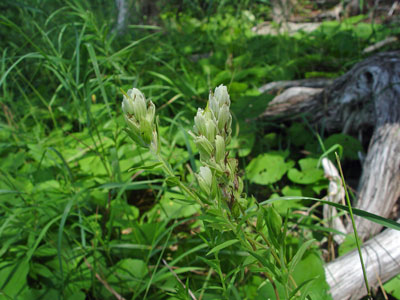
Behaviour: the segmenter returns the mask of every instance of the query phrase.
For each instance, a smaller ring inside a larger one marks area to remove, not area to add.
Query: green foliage
[[[354,138],[341,134],[328,136],[323,142],[325,150],[321,149],[315,135],[327,136],[322,132],[312,132],[306,123],[298,121],[276,124],[255,120],[274,96],[259,93],[258,87],[270,81],[322,76],[337,77],[363,58],[361,51],[365,46],[397,33],[399,29],[354,20],[325,22],[321,28],[309,34],[299,33],[294,36],[257,36],[250,29],[268,13],[266,2],[242,1],[233,4],[225,1],[205,1],[203,5],[184,0],[181,12],[172,2],[161,9],[159,26],[138,25],[145,17],[139,17],[121,36],[113,32],[118,9],[103,1],[7,1],[1,4],[0,33],[0,299],[114,299],[113,291],[128,299],[188,299],[188,289],[201,299],[254,299],[275,297],[273,281],[281,298],[308,297],[312,299],[325,299],[327,292],[318,246],[329,233],[320,229],[319,212],[314,210],[301,221],[293,210],[308,211],[311,200],[299,199],[275,202],[273,207],[262,204],[265,199],[281,196],[316,197],[323,196],[327,185],[318,162],[324,151],[336,145],[343,147],[343,159],[354,160],[363,149]],[[193,130],[192,119],[198,107],[204,107],[209,91],[220,84],[226,84],[232,99],[233,135],[229,148],[230,158],[239,157],[239,173],[244,179],[247,207],[236,206],[237,220],[217,209],[202,213],[201,207],[179,189],[179,182],[186,182],[197,193],[196,177],[200,164],[197,149],[186,131]],[[150,153],[127,140],[121,108],[122,92],[138,86],[158,107],[161,154],[169,162],[173,176],[163,177],[162,165],[154,160]],[[399,299],[394,281],[384,286]],[[265,246],[250,249],[249,241]],[[386,226],[396,226],[383,220],[377,220]],[[166,260],[173,274],[161,260]],[[272,282],[264,275],[271,274]]]
[[[251,161],[246,168],[246,172],[249,179],[251,181],[258,184],[263,184],[265,185],[279,181],[282,177],[295,163],[291,161],[285,163],[285,159],[288,153],[282,152],[270,153],[266,153],[258,156]]]
[[[353,235],[346,235],[345,239],[342,244],[341,243],[338,250],[339,256],[341,256],[355,249],[356,249],[357,245],[355,240],[355,236]],[[360,242],[361,244],[361,241]]]
[[[400,275],[398,275],[383,285],[386,292],[386,293],[390,293],[392,296],[398,298],[396,299],[400,299]]]

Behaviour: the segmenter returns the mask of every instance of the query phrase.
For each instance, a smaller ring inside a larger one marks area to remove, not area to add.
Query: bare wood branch
[[[363,51],[364,54],[368,53],[373,52],[387,45],[394,43],[398,41],[398,38],[394,36],[388,36],[390,37],[386,37],[385,39],[374,44],[365,48]]]
[[[292,87],[297,87],[320,88],[324,88],[332,84],[333,80],[332,79],[320,78],[312,78],[308,79],[293,80],[285,81],[277,81],[266,84],[262,86],[257,90],[262,93],[278,93],[283,90]]]
[[[185,290],[186,287],[185,285],[178,276],[168,264],[165,260],[166,259],[162,259],[162,260],[165,265],[178,281]],[[193,300],[197,300],[193,292],[189,289],[188,288],[188,292],[190,296]]]
[[[99,282],[101,282],[106,289],[111,293],[112,293],[117,300],[127,300],[119,294],[109,285],[107,281],[102,278],[98,273],[95,273],[95,276]],[[84,258],[85,263],[88,268],[93,272],[94,272],[92,265],[88,262],[86,258]]]
[[[364,171],[360,180],[358,202],[355,207],[363,210],[378,214],[385,217],[389,216],[393,207],[400,196],[400,123],[387,123],[375,129],[370,145],[367,156],[363,165]],[[365,219],[360,217],[356,217],[357,230],[360,236],[364,239],[371,237],[378,233],[382,227]],[[348,224],[347,230],[351,232],[351,224]],[[399,109],[398,107],[393,109]]]
[[[325,177],[329,179],[329,183],[328,190],[327,200],[336,203],[342,202],[344,205],[344,199],[345,193],[341,178],[338,171],[331,161],[327,158],[325,156],[322,160],[322,164],[324,171]],[[323,205],[323,213],[324,219],[328,221],[329,227],[335,229],[344,234],[347,234],[348,232],[342,221],[340,217],[337,216],[337,208],[327,205]],[[344,240],[344,235],[334,234],[333,237],[336,243],[341,244]]]
[[[340,131],[354,134],[358,134],[367,128],[373,130],[359,185],[355,207],[386,217],[390,215],[400,195],[400,51],[376,54],[357,64],[348,72],[334,81],[330,86],[320,90],[301,87],[292,87],[275,97],[265,112],[261,114],[262,117],[291,118],[295,114],[303,114],[312,122],[324,127],[328,131]],[[380,279],[382,283],[400,272],[400,249],[399,244],[400,232],[393,230],[387,230],[367,242],[363,248],[363,253],[366,263],[368,278],[372,286],[376,286]],[[363,277],[357,252],[352,252],[326,265],[327,280],[331,287],[332,294],[334,299],[357,299],[366,294],[366,290],[363,286]],[[363,218],[355,217],[356,226],[362,239],[367,239],[378,233],[382,227]],[[345,231],[339,222],[336,227],[345,232],[352,232],[351,225],[347,224]]]
[[[382,216],[387,218],[400,195],[400,132],[400,51],[377,54],[357,64],[347,73],[334,81],[332,85],[322,90],[299,87],[292,87],[274,98],[267,109],[261,116],[286,118],[301,113],[305,114],[311,122],[318,123],[329,131],[341,130],[342,132],[358,134],[367,128],[375,128],[370,144],[368,152],[363,168],[363,172],[359,186],[356,207]],[[362,218],[356,218],[356,224],[362,239],[366,239],[377,233],[381,228],[378,224],[372,223]]]
[[[379,281],[385,282],[396,275],[400,272],[400,249],[399,245],[400,235],[400,231],[392,229],[386,229],[386,230],[367,242],[362,247],[362,254],[364,259],[368,281],[370,286],[375,287],[379,286]],[[360,262],[359,263],[358,251],[355,250],[325,265],[325,269],[326,279],[331,288],[330,291],[334,300],[359,299],[367,294]]]

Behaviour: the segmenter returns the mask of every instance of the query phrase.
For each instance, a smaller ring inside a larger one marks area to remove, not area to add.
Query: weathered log
[[[261,117],[276,117],[287,118],[297,114],[304,114],[310,121],[321,125],[328,131],[340,131],[360,135],[366,129],[375,128],[363,167],[363,171],[359,185],[356,207],[382,216],[388,217],[394,205],[400,196],[400,124],[400,51],[377,54],[357,64],[347,73],[334,81],[332,85],[322,90],[301,87],[291,88],[275,98]],[[360,238],[365,239],[377,233],[382,228],[378,224],[372,223],[362,218],[356,218],[357,228],[360,228]],[[347,225],[349,230],[351,225]]]
[[[357,208],[381,215],[385,217],[389,216],[393,207],[400,196],[400,123],[388,123],[376,128],[373,134],[367,156],[363,165],[364,170],[360,179],[358,201],[356,205]],[[365,219],[357,216],[355,219],[359,236],[364,239],[373,236],[380,231],[382,227]],[[351,230],[351,224],[348,224],[347,231]],[[393,109],[399,109],[398,106]]]
[[[345,191],[338,171],[332,162],[328,158],[324,157],[322,160],[322,164],[324,171],[325,177],[329,180],[328,193],[326,199],[331,202],[344,204]],[[344,234],[343,235],[335,234],[332,236],[336,243],[341,244],[344,240],[344,235],[348,233],[346,228],[344,225],[342,220],[337,215],[337,208],[326,204],[323,207],[323,217],[327,222],[327,226],[336,230]]]
[[[320,78],[310,78],[308,79],[277,81],[266,84],[262,86],[257,90],[262,93],[277,93],[285,89],[287,89],[292,87],[296,87],[319,88],[324,88],[332,84],[333,80],[332,79]]]
[[[365,48],[363,51],[364,54],[370,53],[380,49],[381,48],[390,44],[398,42],[398,38],[395,36],[389,36],[383,40],[376,43]]]
[[[305,115],[309,121],[322,127],[329,131],[340,131],[359,136],[363,136],[362,132],[373,130],[359,183],[355,207],[386,217],[390,215],[396,202],[400,197],[400,51],[377,54],[357,64],[348,72],[336,80],[329,86],[323,89],[304,87],[292,87],[279,95],[272,101],[267,109],[260,117],[291,118],[297,114]],[[387,230],[371,239],[363,247],[363,253],[369,284],[376,287],[379,279],[382,283],[400,272],[400,231]],[[325,265],[326,275],[334,299],[357,299],[367,294],[357,251],[354,251]],[[364,240],[373,236],[381,230],[381,226],[359,217],[355,217],[356,225],[360,237]],[[347,233],[352,231],[352,226],[348,221],[345,230],[341,221],[336,219],[332,224],[339,231]],[[334,214],[334,211],[325,209],[325,215]],[[335,196],[332,192],[332,202]],[[340,237],[334,240],[340,242]]]
[[[398,274],[400,271],[400,249],[399,245],[400,237],[400,231],[391,229],[387,229],[361,246],[362,253],[369,285],[374,288],[378,288],[379,281],[384,282]],[[331,287],[330,291],[334,300],[359,299],[367,294],[360,261],[357,249],[325,265],[325,273],[327,282]]]
[[[354,120],[349,127],[349,132],[355,132],[375,125],[376,121],[374,113],[374,104],[373,100],[379,95],[384,92],[392,93],[392,95],[387,94],[386,98],[400,94],[400,84],[399,86],[400,75],[399,71],[400,65],[400,51],[394,52],[387,52],[376,54],[357,64],[348,72],[334,81],[332,84],[319,93],[306,98],[301,102],[288,104],[283,102],[275,103],[272,101],[265,112],[259,117],[278,116],[283,119],[291,117],[296,114],[306,114],[311,122],[325,124],[327,131],[342,130],[345,123],[349,123],[349,119]],[[393,106],[398,100],[394,99],[389,101]],[[284,110],[279,107],[285,106]],[[290,97],[287,102],[291,101]]]

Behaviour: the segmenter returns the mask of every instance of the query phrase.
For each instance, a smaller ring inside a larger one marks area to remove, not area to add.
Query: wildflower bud
[[[195,117],[194,116],[195,130],[200,135],[205,135],[206,131],[207,131],[206,126],[206,122],[204,114],[204,110],[203,110],[199,108]]]
[[[139,125],[133,116],[130,118],[129,118],[125,115],[124,115],[128,128],[126,131],[131,138],[138,144],[143,147],[147,147],[142,138]]]
[[[282,226],[282,218],[274,207],[271,206],[267,208],[267,213],[268,217],[267,221],[268,223],[268,227],[272,236],[272,234],[276,237],[278,237],[281,232]]]
[[[205,122],[206,127],[206,131],[204,135],[206,136],[206,137],[211,143],[214,142],[215,137],[216,133],[216,127],[213,121],[211,120],[206,120],[206,124]]]
[[[134,103],[132,104],[133,106],[134,114],[137,120],[139,121],[146,116],[146,101],[144,95],[138,89],[134,88],[129,90],[128,91],[128,95],[130,99]]]
[[[214,96],[220,108],[225,104],[226,105],[229,107],[230,105],[230,100],[229,95],[227,91],[227,87],[223,85],[220,85],[215,89]]]
[[[196,175],[197,178],[201,189],[202,189],[203,193],[204,191],[208,196],[211,192],[213,179],[211,169],[207,166],[203,167],[200,167],[200,170],[198,175]]]
[[[156,130],[153,130],[152,135],[152,140],[150,144],[150,149],[155,153],[157,153],[159,149],[158,146],[158,135]]]
[[[228,129],[230,129],[232,120],[232,117],[229,111],[229,107],[228,106],[224,104],[220,109],[219,111],[218,118],[218,128],[221,133],[223,133]]]
[[[141,135],[146,145],[150,145],[151,141],[153,137],[152,134],[153,130],[152,126],[153,124],[149,122],[150,121],[145,118],[141,120],[140,127]]]
[[[200,153],[200,160],[203,161],[207,161],[211,158],[213,151],[213,146],[209,140],[204,136],[203,137],[202,135],[195,138],[195,143]]]
[[[215,146],[216,150],[215,159],[218,164],[221,161],[225,158],[225,142],[222,136],[218,135],[217,135],[215,139]]]
[[[129,98],[124,95],[122,105],[122,109],[125,115],[130,114],[128,115],[133,115],[134,113],[134,107],[132,99],[131,100],[129,96]]]
[[[151,101],[149,101],[148,107],[146,115],[146,119],[151,123],[149,124],[153,124],[154,123],[155,111],[155,106],[153,102]]]
[[[124,115],[125,120],[128,126],[127,132],[132,139],[141,146],[146,147],[151,146],[152,142],[156,144],[153,146],[157,148],[157,139],[154,140],[154,133],[157,138],[156,128],[154,124],[155,110],[155,106],[153,102],[146,100],[143,94],[138,90],[138,89],[135,88],[128,90],[127,94],[123,96],[122,108]]]
[[[215,118],[218,118],[219,110],[220,108],[217,100],[215,96],[215,95],[212,94],[212,92],[210,92],[208,104],[209,109],[211,110]]]

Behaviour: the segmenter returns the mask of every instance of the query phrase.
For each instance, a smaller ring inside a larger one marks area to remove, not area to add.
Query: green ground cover
[[[333,146],[342,154],[342,161],[357,164],[357,152],[367,150],[356,139],[342,134],[328,135],[311,127],[305,119],[283,123],[253,120],[268,104],[273,96],[260,93],[257,88],[268,82],[321,76],[335,79],[364,58],[362,51],[366,46],[396,32],[396,28],[362,22],[362,17],[324,23],[321,28],[309,34],[299,33],[294,36],[257,36],[251,30],[268,11],[266,4],[242,1],[239,6],[227,4],[205,8],[193,4],[186,13],[179,13],[171,3],[162,9],[157,25],[138,25],[145,19],[138,17],[121,36],[113,32],[117,11],[112,2],[93,1],[89,3],[76,1],[37,1],[3,2],[0,25],[0,299],[113,299],[120,294],[126,299],[189,299],[187,289],[193,291],[198,299],[263,299],[275,297],[273,287],[255,264],[258,256],[249,256],[236,241],[233,233],[204,225],[200,208],[170,182],[155,165],[150,153],[128,139],[121,107],[123,92],[137,86],[157,107],[162,154],[168,161],[175,175],[196,188],[195,173],[199,171],[200,163],[195,144],[187,131],[193,129],[193,119],[198,107],[205,108],[209,92],[221,84],[227,85],[232,102],[233,130],[229,156],[238,158],[245,192],[254,205],[267,199],[285,196],[324,197],[328,183],[319,164],[320,156]],[[298,252],[305,251],[290,274],[310,299],[329,299],[324,278],[321,250],[331,232],[324,227],[320,207],[310,200],[280,201],[274,204],[275,219],[265,217],[271,231],[284,221],[288,229],[284,236],[280,228],[276,234],[283,241],[282,260],[293,260]],[[279,293],[285,294],[284,287],[277,281]],[[293,212],[309,211],[307,217]],[[183,281],[184,288],[173,273]],[[163,258],[173,271],[166,268]],[[309,273],[301,272],[307,266]]]

